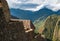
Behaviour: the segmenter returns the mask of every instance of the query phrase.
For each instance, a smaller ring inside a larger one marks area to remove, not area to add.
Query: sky
[[[7,0],[9,7],[10,8],[18,9],[27,10],[33,11],[37,11],[45,7],[52,10],[52,11],[56,11],[60,10],[60,0]]]

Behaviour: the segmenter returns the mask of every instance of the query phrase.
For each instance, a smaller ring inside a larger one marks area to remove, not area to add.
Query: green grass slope
[[[43,35],[44,34],[46,39],[48,39],[52,41],[54,34],[53,35],[56,25],[56,24],[60,16],[58,15],[54,15],[56,14],[50,16],[49,15],[45,21],[43,28],[44,27]]]
[[[45,38],[49,41],[60,41],[60,15],[52,14],[54,15],[49,16],[45,19],[41,20],[39,19],[34,22],[35,27],[36,27],[35,31],[37,34],[37,32],[43,35],[44,35]]]
[[[59,21],[57,21],[55,29],[54,28],[53,39],[51,40],[56,41],[60,41],[60,19],[57,20]]]
[[[33,23],[36,28],[35,29],[35,33],[39,33],[39,31],[38,31],[44,23],[45,17],[43,20],[43,17],[42,17],[37,20],[33,22],[35,23]]]

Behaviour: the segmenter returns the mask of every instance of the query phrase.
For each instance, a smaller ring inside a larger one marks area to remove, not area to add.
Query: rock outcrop
[[[8,6],[6,0],[0,0],[0,41],[32,41],[33,39],[34,28],[35,28],[30,20],[22,20],[12,19],[10,18],[10,14]]]
[[[0,0],[1,2],[0,1],[1,7],[0,8],[1,8],[4,16],[7,22],[8,22],[10,18],[10,14],[8,5],[6,0]]]

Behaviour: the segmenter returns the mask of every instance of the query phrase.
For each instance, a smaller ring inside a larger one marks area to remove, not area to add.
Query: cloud
[[[22,3],[24,4],[14,4],[14,6],[18,6],[18,8],[24,8],[22,9],[27,8],[25,9],[30,8],[35,8],[39,5],[37,4],[32,4],[30,3],[26,4]]]
[[[7,0],[8,3],[10,8],[20,9],[33,11],[37,11],[45,7],[54,11],[56,11],[60,10],[60,0]]]
[[[45,7],[54,11],[56,11],[60,10],[60,0],[52,0],[50,1],[51,0],[47,1],[46,5],[47,4]]]

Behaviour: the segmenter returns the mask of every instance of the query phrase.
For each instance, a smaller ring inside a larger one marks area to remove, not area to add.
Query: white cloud
[[[56,11],[60,10],[60,0],[7,0],[8,3],[10,8],[20,9],[33,11],[37,11],[43,8],[44,7],[45,7],[54,11]],[[32,8],[31,6],[29,9],[27,5],[25,8],[24,8],[20,6],[24,4],[28,4],[28,3],[34,4],[38,4],[39,5],[35,7],[37,8]]]
[[[48,0],[46,4],[47,4],[45,7],[54,11],[56,11],[60,10],[60,0]]]

